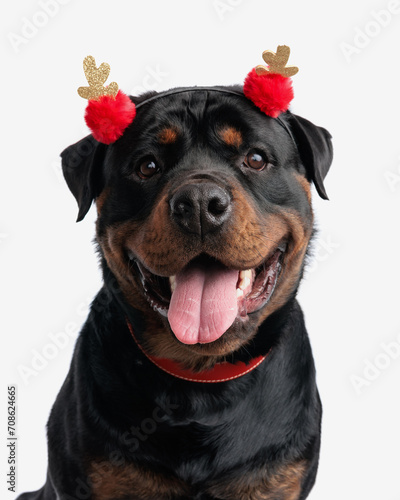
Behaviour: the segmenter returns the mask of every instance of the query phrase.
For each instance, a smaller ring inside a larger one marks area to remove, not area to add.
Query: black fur
[[[313,486],[317,469],[320,441],[321,406],[316,386],[313,358],[301,310],[295,298],[296,286],[284,305],[262,323],[253,341],[232,354],[229,359],[247,361],[254,356],[271,351],[267,358],[256,370],[236,380],[213,384],[201,384],[180,380],[164,373],[147,360],[131,337],[126,322],[127,317],[138,334],[145,331],[148,319],[146,314],[129,305],[99,248],[105,284],[93,302],[90,314],[78,338],[70,371],[53,407],[48,424],[48,451],[49,465],[47,482],[40,491],[21,495],[18,500],[80,500],[92,498],[90,481],[86,472],[89,462],[97,458],[122,466],[138,463],[166,476],[178,478],[190,486],[188,496],[163,496],[153,500],[203,499],[223,498],[210,495],[209,485],[251,475],[256,471],[268,467],[273,473],[281,465],[304,459],[308,464],[298,499],[304,500]],[[78,221],[82,219],[105,187],[111,185],[118,196],[109,198],[103,208],[97,229],[100,237],[109,226],[132,219],[145,220],[151,212],[158,194],[167,181],[173,183],[203,162],[202,167],[211,168],[222,176],[234,176],[258,207],[261,216],[273,204],[296,210],[301,216],[309,210],[291,180],[290,172],[295,171],[314,182],[320,195],[327,198],[323,181],[332,160],[332,151],[328,132],[288,112],[280,117],[285,126],[259,112],[251,103],[240,97],[191,92],[162,98],[140,108],[134,122],[119,141],[108,147],[98,143],[90,136],[65,150],[62,155],[65,178],[79,205]],[[228,124],[240,130],[245,138],[243,148],[265,148],[277,170],[267,178],[244,174],[237,166],[240,156],[229,147],[223,148],[215,138],[215,131],[221,124]],[[150,155],[163,159],[163,174],[157,181],[146,183],[129,180],[142,159]],[[173,148],[165,148],[155,143],[154,136],[161,126],[173,123],[186,131]],[[151,497],[137,496],[134,483],[130,496],[111,496],[108,500],[147,499]],[[274,496],[253,498],[279,499]],[[105,466],[103,475],[109,480]]]

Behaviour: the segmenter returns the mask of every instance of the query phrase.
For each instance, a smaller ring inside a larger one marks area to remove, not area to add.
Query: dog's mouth
[[[258,311],[268,303],[275,289],[282,266],[286,245],[282,244],[272,252],[261,265],[253,269],[239,270],[230,269],[217,260],[205,255],[195,258],[175,275],[167,278],[156,275],[149,271],[133,254],[129,255],[130,263],[135,266],[146,298],[155,311],[168,318],[171,329],[178,340],[185,344],[202,344],[214,342],[223,335],[236,320],[245,321],[251,313]]]

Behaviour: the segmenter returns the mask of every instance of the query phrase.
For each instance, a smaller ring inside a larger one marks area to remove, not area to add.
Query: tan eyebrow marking
[[[166,127],[160,131],[158,135],[158,139],[160,143],[165,145],[174,143],[178,140],[179,133],[176,127]]]
[[[232,146],[238,148],[242,145],[243,141],[243,138],[241,132],[233,127],[228,126],[230,127],[226,127],[219,131],[219,134],[222,139],[227,145]]]

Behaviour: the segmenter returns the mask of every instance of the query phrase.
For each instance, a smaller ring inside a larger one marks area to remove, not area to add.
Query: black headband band
[[[137,104],[136,105],[136,109],[137,109],[146,104],[164,97],[188,92],[205,91],[210,91],[223,93],[238,96],[245,99],[249,102],[249,99],[247,99],[243,92],[233,90],[219,87],[214,87],[201,86],[197,87],[190,87],[178,88],[165,91],[152,96]],[[277,118],[271,118],[275,120],[284,128],[291,138],[294,144],[296,145],[294,138],[290,129],[288,125],[278,116]]]
[[[142,101],[136,105],[136,109],[137,109],[145,104],[166,96],[184,93],[188,92],[205,91],[211,91],[224,93],[228,94],[232,94],[237,96],[244,97],[244,94],[241,92],[223,88],[217,87],[200,87],[194,86],[196,87],[190,87],[171,89],[157,94]]]

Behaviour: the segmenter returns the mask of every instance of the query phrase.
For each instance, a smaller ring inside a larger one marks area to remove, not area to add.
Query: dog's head
[[[287,111],[277,119],[267,116],[243,96],[212,90],[194,90],[169,94],[150,100],[148,95],[136,100],[138,114],[120,139],[108,146],[97,142],[90,136],[66,149],[62,154],[63,169],[66,180],[79,205],[78,221],[84,218],[94,199],[98,210],[97,239],[105,264],[113,273],[128,304],[144,312],[152,331],[146,331],[144,341],[154,354],[183,361],[190,356],[223,356],[238,349],[254,337],[261,322],[285,304],[296,293],[313,227],[310,186],[313,181],[321,197],[326,198],[323,181],[333,159],[329,132]],[[241,88],[229,88],[240,94]]]

